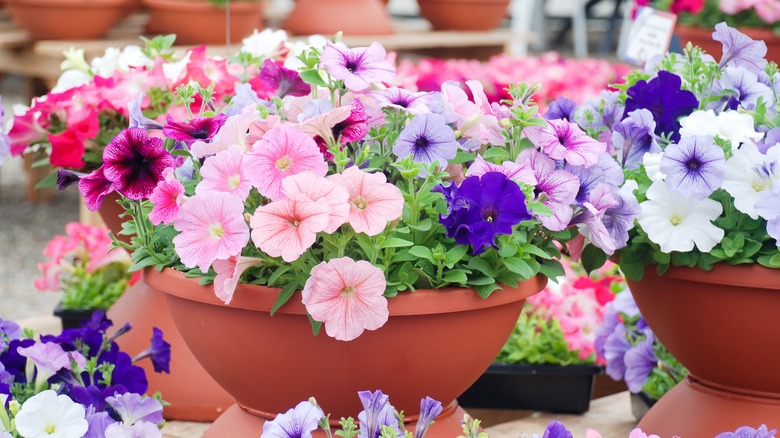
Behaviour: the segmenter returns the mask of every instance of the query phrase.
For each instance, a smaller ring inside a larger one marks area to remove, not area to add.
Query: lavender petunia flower
[[[560,96],[550,103],[547,110],[543,116],[547,120],[563,119],[569,122],[575,122],[575,113],[579,105],[575,101],[571,100],[564,96]]]
[[[150,347],[137,355],[132,361],[135,362],[147,357],[151,358],[155,372],[161,372],[170,373],[169,365],[171,356],[171,345],[163,339],[163,331],[154,326]]]
[[[555,420],[555,421],[549,423],[545,429],[543,433],[542,438],[573,438],[572,433],[566,429],[565,425],[559,421]]]
[[[379,437],[381,430],[381,426],[388,426],[398,428],[398,420],[394,414],[394,408],[389,402],[389,397],[381,392],[381,389],[374,392],[368,391],[359,391],[358,394],[364,409],[358,414],[358,418],[360,425],[359,438],[375,438]]]
[[[739,427],[735,432],[724,432],[716,436],[715,438],[774,438],[777,431],[776,429],[768,430],[766,425],[762,424],[758,429],[753,428],[749,426],[745,426]]]
[[[578,225],[579,232],[591,241],[596,246],[610,256],[616,250],[616,244],[604,223],[603,219],[608,208],[612,207],[618,203],[613,193],[614,188],[607,184],[601,183],[594,188],[589,195],[588,201],[583,204],[584,211],[572,219],[571,223]]]
[[[600,157],[606,150],[606,144],[590,138],[577,124],[568,122],[564,120],[550,120],[547,127],[541,127],[537,126],[526,128],[524,132],[532,143],[543,150],[547,155],[556,160],[565,160],[568,164],[577,165],[591,166],[597,163]]]
[[[627,335],[623,324],[617,324],[612,332],[606,339],[604,346],[604,352],[603,356],[607,363],[605,371],[612,379],[618,381],[623,379],[626,371],[625,356],[626,352],[632,347],[627,339]]]
[[[105,433],[105,438],[162,438],[162,433],[157,425],[149,422],[141,421],[130,426],[123,423],[113,423],[108,426]]]
[[[658,360],[653,350],[653,345],[655,338],[652,332],[646,332],[646,339],[633,347],[625,353],[624,359],[626,368],[624,378],[630,392],[636,393],[640,392],[651,371],[656,367]]]
[[[591,191],[598,185],[606,182],[606,177],[604,171],[598,166],[590,166],[592,167],[564,165],[564,170],[576,176],[579,181],[579,189],[574,201],[576,205],[581,206],[588,201]]]
[[[691,136],[682,139],[678,144],[671,144],[665,148],[659,169],[666,175],[666,183],[669,188],[688,196],[692,196],[698,199],[704,199],[721,186],[726,170],[726,163],[724,151],[718,146],[710,136]]]
[[[774,94],[769,86],[759,82],[758,77],[753,73],[743,67],[726,67],[720,79],[714,83],[713,94],[717,94],[724,90],[730,90],[733,94],[724,97],[727,109],[736,110],[741,107],[747,110],[754,110],[759,98],[763,98],[763,102],[769,107],[774,107]]]
[[[141,421],[146,421],[155,424],[159,424],[163,422],[163,406],[157,399],[150,397],[133,393],[127,393],[108,397],[107,396],[106,401],[119,415],[125,425],[131,425]]]
[[[556,168],[555,162],[550,158],[542,154],[535,149],[526,149],[521,152],[516,159],[517,163],[528,163],[534,171],[534,176],[538,182],[535,186],[534,191],[537,195],[536,200],[541,202],[552,211],[552,216],[536,215],[536,219],[540,221],[545,227],[553,231],[561,231],[567,227],[572,218],[573,212],[571,206],[575,199],[579,188],[579,180],[576,176],[565,170]]]
[[[440,215],[440,222],[445,226],[447,237],[454,238],[457,243],[462,245],[471,244],[473,248],[472,254],[479,254],[489,247],[496,248],[495,239],[498,234],[511,234],[515,225],[532,217],[525,205],[525,196],[517,183],[498,172],[490,172],[480,176],[467,177],[460,185],[438,186],[433,190],[442,192],[449,205],[448,215]]]
[[[311,93],[311,86],[303,81],[297,71],[289,69],[279,63],[267,58],[263,62],[260,74],[261,81],[269,87],[276,90],[276,97],[283,98],[288,95],[295,96],[305,96]]]
[[[105,431],[110,425],[117,422],[111,418],[108,412],[95,412],[95,407],[87,408],[86,420],[88,421],[88,429],[83,438],[105,438]]]
[[[0,318],[0,351],[3,351],[8,345],[9,341],[17,340],[21,338],[22,331],[20,326],[15,322],[11,320]]]
[[[606,304],[602,323],[595,329],[594,348],[599,357],[605,357],[605,344],[610,335],[615,331],[617,326],[622,324],[619,318],[617,309],[615,309],[614,300]],[[621,293],[616,295],[616,298],[622,295],[625,293]]]
[[[225,113],[225,115],[229,118],[242,113],[245,107],[250,106],[254,107],[263,106],[267,109],[269,114],[274,114],[276,109],[274,104],[266,100],[260,99],[257,94],[252,88],[251,84],[245,83],[236,83],[234,92],[235,96],[231,99],[230,104]]]
[[[336,46],[332,42],[328,42],[320,58],[320,63],[333,78],[343,80],[346,87],[352,91],[358,92],[364,90],[374,83],[389,82],[394,78],[396,69],[386,58],[386,51],[380,43],[374,42],[368,47],[348,49]]]
[[[392,87],[385,89],[376,91],[370,94],[380,103],[382,107],[388,106],[403,109],[414,115],[431,112],[428,106],[428,102],[432,94],[428,92],[419,92],[415,93],[399,87]]]
[[[431,113],[438,114],[444,117],[446,125],[456,123],[458,119],[453,110],[453,107],[447,101],[442,92],[431,92],[428,103],[428,107]]]
[[[421,114],[414,117],[406,127],[402,130],[393,147],[393,153],[400,158],[411,156],[413,161],[430,164],[437,160],[440,167],[446,167],[448,161],[457,155],[458,145],[453,129],[445,123],[445,118],[437,114]]]
[[[86,207],[91,211],[95,211],[100,208],[106,195],[114,191],[116,186],[104,176],[104,165],[78,181],[79,192],[84,199]]]
[[[142,91],[136,98],[131,101],[128,106],[129,114],[129,127],[132,128],[136,127],[148,130],[153,129],[162,129],[164,125],[143,115],[141,107],[142,102],[145,97],[145,95]]]
[[[645,153],[657,153],[662,151],[656,140],[654,133],[656,126],[653,115],[649,110],[642,108],[629,113],[627,117],[620,122],[614,125],[611,139],[617,156],[622,165],[625,169],[630,170],[637,168],[642,163],[642,159]]]
[[[755,143],[759,150],[762,154],[766,154],[769,149],[774,146],[780,143],[780,127],[776,128],[773,128],[766,132],[765,138]]]
[[[440,402],[429,397],[426,397],[421,400],[420,409],[420,415],[418,419],[414,434],[414,438],[423,438],[428,428],[434,420],[443,410],[441,402]]]
[[[629,232],[633,227],[636,219],[642,211],[637,200],[633,193],[625,193],[619,190],[616,197],[616,203],[608,208],[604,214],[602,221],[604,225],[615,244],[615,250],[620,249],[626,246],[629,238]]]
[[[219,113],[212,117],[196,117],[187,122],[177,122],[168,114],[166,125],[163,128],[163,134],[167,137],[182,142],[189,143],[200,140],[205,141],[211,141],[227,120],[227,115]]]
[[[103,154],[104,165],[102,166],[104,178],[114,184],[114,189],[131,200],[140,200],[149,196],[159,181],[163,179],[162,173],[166,168],[174,166],[174,160],[170,153],[166,151],[161,140],[157,138],[151,138],[145,130],[138,128],[129,128],[120,132],[106,147]]]
[[[755,209],[756,213],[767,221],[767,234],[776,240],[777,247],[780,247],[780,182],[775,182],[771,192],[762,193],[755,205]]]
[[[767,63],[766,59],[767,49],[766,43],[762,41],[756,41],[740,32],[736,29],[728,26],[724,21],[715,25],[715,30],[713,33],[713,39],[720,42],[723,46],[723,55],[720,62],[720,67],[735,66],[741,66],[756,74],[762,72]]]
[[[580,108],[575,111],[575,118],[577,123],[584,128],[593,130],[598,132],[603,129],[612,130],[614,125],[623,118],[624,111],[624,107],[619,98],[619,93],[604,90],[599,97],[587,100]]]
[[[659,136],[666,134],[675,142],[680,140],[680,124],[678,120],[683,116],[688,115],[700,105],[694,94],[687,90],[682,90],[682,80],[678,75],[663,70],[658,72],[657,76],[648,82],[641,80],[627,90],[628,97],[626,101],[625,113],[629,114],[636,110],[643,108],[650,111],[656,123],[655,134]]]

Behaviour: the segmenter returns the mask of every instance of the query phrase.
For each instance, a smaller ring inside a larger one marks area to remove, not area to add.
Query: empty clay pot
[[[7,9],[17,24],[30,33],[31,37],[38,40],[55,39],[89,40],[102,38],[127,12],[132,0],[7,0]]]
[[[347,35],[385,35],[393,33],[390,17],[386,9],[386,5],[378,0],[297,0],[293,9],[284,21],[281,27],[291,33],[300,35],[319,34],[330,36],[340,31]]]
[[[488,31],[497,27],[506,16],[510,0],[417,0],[421,15],[430,22],[434,30]]]
[[[245,37],[251,34],[262,22],[263,10],[262,2],[256,1],[231,1],[229,10],[211,4],[204,0],[143,0],[143,4],[149,9],[150,19],[146,29],[155,33],[177,34],[176,43],[188,45],[205,44],[225,44],[227,36],[227,27],[226,14],[230,13],[230,43],[238,43]]]

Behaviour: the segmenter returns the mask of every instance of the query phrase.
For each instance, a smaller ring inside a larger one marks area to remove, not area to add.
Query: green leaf
[[[581,258],[584,270],[585,269],[589,274],[604,265],[608,257],[604,251],[592,244],[587,244],[583,250]]]
[[[497,286],[494,280],[493,282],[488,284],[482,285],[476,285],[475,290],[479,296],[483,298],[487,298],[493,291],[501,289],[498,285]]]
[[[448,283],[457,284],[465,284],[468,280],[468,276],[463,271],[459,270],[448,270],[443,276],[443,280]]]
[[[486,285],[495,283],[495,279],[490,277],[486,277],[482,276],[484,277],[480,277],[469,279],[468,284],[475,286]]]
[[[423,246],[415,246],[409,249],[409,253],[413,255],[427,260],[433,263],[434,259],[433,254],[431,249]]]
[[[288,301],[292,296],[297,288],[297,284],[293,282],[294,283],[289,283],[283,287],[279,295],[275,301],[271,309],[270,314],[273,316],[276,311]]]
[[[408,224],[407,226],[412,229],[425,232],[430,230],[432,227],[432,220],[429,218],[425,218],[417,224],[416,225]]]
[[[307,312],[307,316],[309,319],[310,323],[312,327],[312,331],[314,336],[317,336],[322,326],[322,322],[314,320],[312,316]]]
[[[509,152],[505,148],[493,147],[488,149],[482,154],[482,158],[487,161],[499,161],[499,162],[503,161],[510,160]]]
[[[323,87],[327,87],[327,84],[320,75],[318,70],[314,69],[305,70],[300,72],[300,76],[303,81],[308,84]]]
[[[503,263],[509,271],[513,272],[520,275],[523,279],[527,279],[531,278],[534,274],[532,269],[527,262],[519,258],[515,257],[509,257],[511,258],[504,259]]]
[[[486,260],[480,257],[472,257],[469,261],[467,266],[481,272],[483,274],[491,277],[495,277],[498,274],[495,268],[489,264]]]
[[[406,240],[398,238],[386,238],[379,248],[400,248],[412,246],[413,242]]]
[[[468,251],[468,245],[458,245],[448,250],[445,254],[445,265],[450,268],[456,264],[457,262],[461,261]]]
[[[35,189],[42,189],[57,186],[57,172],[53,172],[48,175],[42,180],[35,185]]]
[[[525,253],[531,254],[542,259],[548,260],[553,258],[551,255],[540,248],[534,245],[530,244],[525,244],[521,246],[521,250]]]
[[[475,160],[476,154],[472,153],[468,153],[460,150],[455,154],[457,155],[452,159],[448,160],[448,163],[453,164],[461,164]]]

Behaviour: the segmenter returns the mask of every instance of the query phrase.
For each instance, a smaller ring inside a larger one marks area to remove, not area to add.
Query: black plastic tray
[[[61,319],[62,326],[63,330],[71,328],[80,328],[83,323],[90,320],[92,315],[95,310],[67,309],[62,309],[61,302],[58,302],[54,310],[53,314]]]

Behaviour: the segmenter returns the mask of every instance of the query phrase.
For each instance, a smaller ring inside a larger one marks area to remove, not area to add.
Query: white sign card
[[[659,11],[649,7],[642,7],[637,10],[636,16],[631,26],[624,56],[624,60],[638,66],[643,66],[652,56],[667,53],[673,35],[677,16],[669,12]]]

